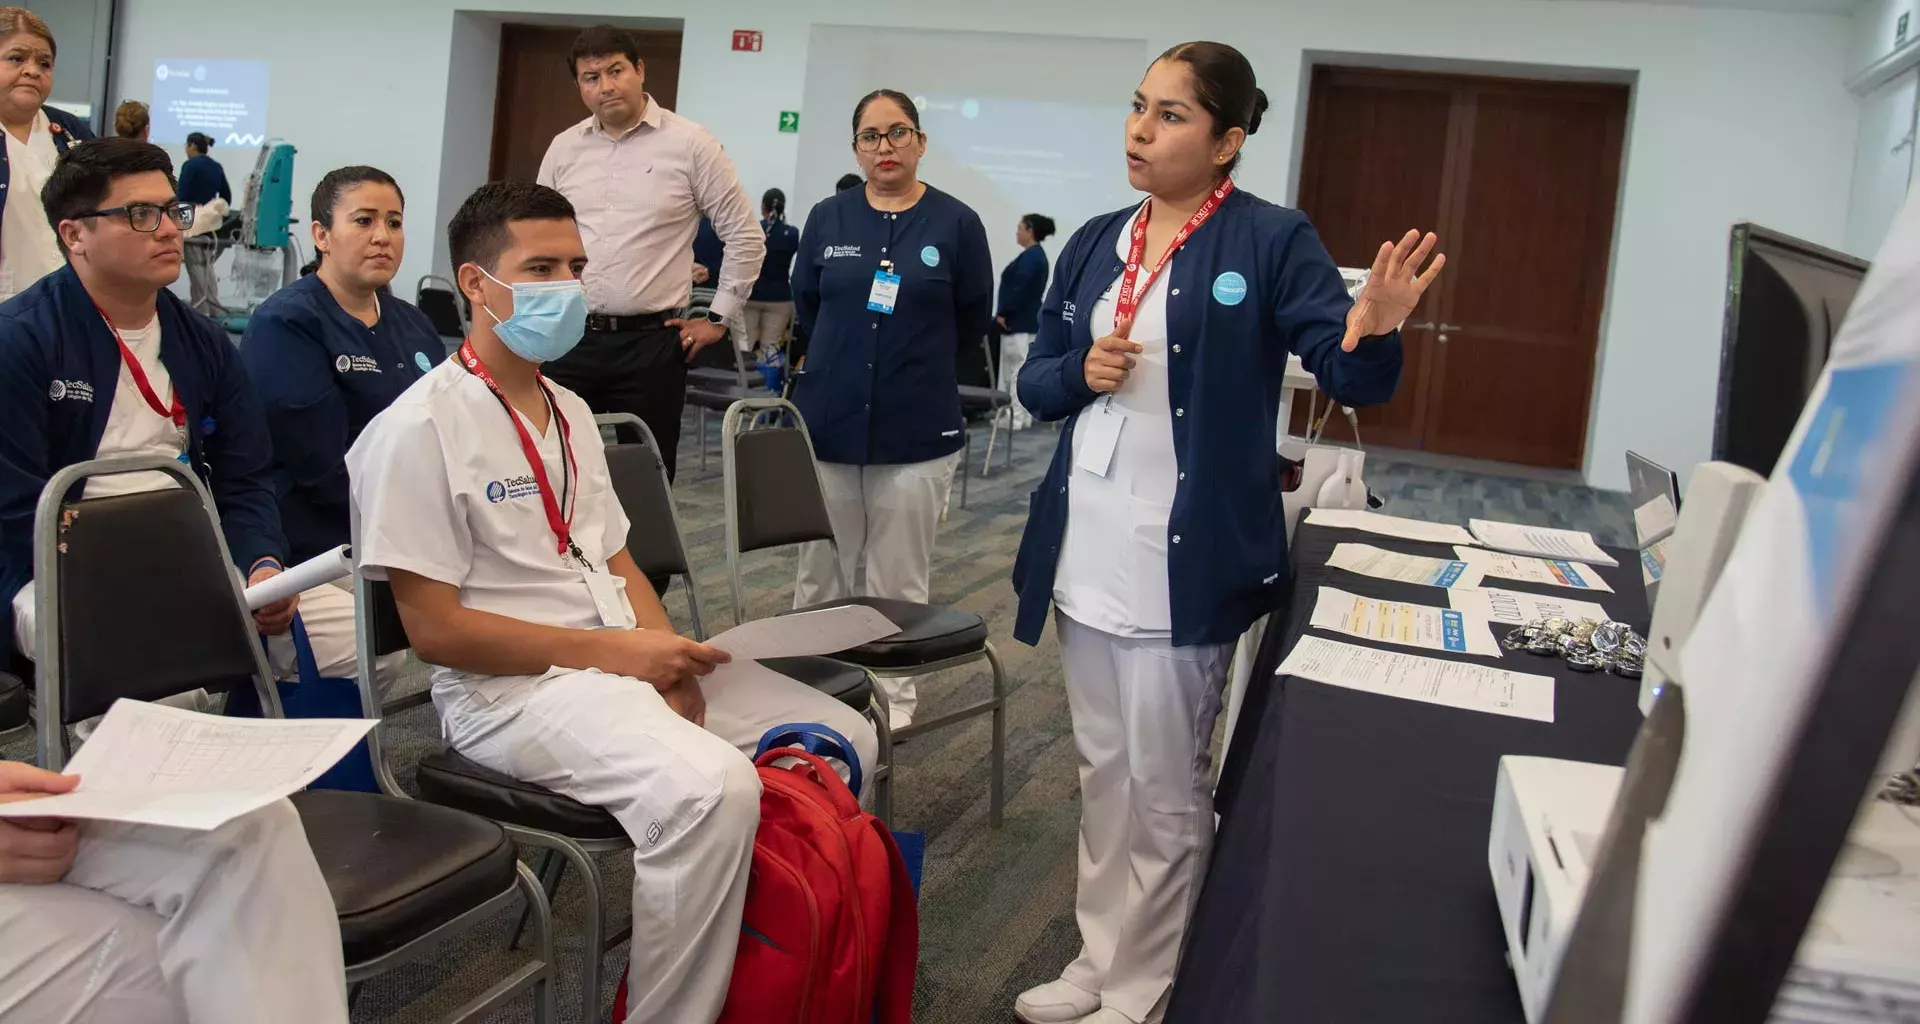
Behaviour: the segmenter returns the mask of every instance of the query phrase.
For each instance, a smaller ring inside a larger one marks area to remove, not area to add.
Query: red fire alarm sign
[[[732,50],[737,51],[758,52],[763,49],[763,35],[761,31],[736,29],[732,34]]]

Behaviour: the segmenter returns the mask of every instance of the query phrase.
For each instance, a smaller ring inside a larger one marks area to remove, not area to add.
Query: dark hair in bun
[[[1054,220],[1047,216],[1035,213],[1028,213],[1022,219],[1033,236],[1036,242],[1042,242],[1056,232],[1056,225]]]
[[[1235,127],[1250,136],[1257,132],[1269,105],[1268,97],[1257,85],[1252,65],[1242,53],[1228,44],[1210,41],[1195,41],[1176,45],[1163,53],[1159,59],[1177,61],[1187,64],[1193,77],[1197,99],[1211,117],[1216,139]],[[1240,158],[1237,153],[1224,171],[1230,174],[1237,166]]]

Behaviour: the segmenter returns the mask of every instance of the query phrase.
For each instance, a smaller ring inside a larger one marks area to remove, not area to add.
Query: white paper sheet
[[[64,771],[82,778],[79,787],[71,793],[0,804],[0,817],[57,817],[114,821],[208,830],[304,788],[343,757],[377,724],[369,719],[305,719],[293,720],[229,718],[123,699],[117,701]]]
[[[1310,621],[1310,626],[1388,643],[1498,658],[1503,655],[1483,615],[1470,616],[1458,610],[1363,597],[1322,585]]]
[[[1478,582],[1467,562],[1404,554],[1358,543],[1339,543],[1326,564],[1332,567],[1378,578],[1440,587],[1471,586]]]
[[[1509,591],[1492,588],[1454,588],[1447,593],[1452,607],[1469,616],[1476,616],[1490,623],[1515,626],[1546,618],[1587,619],[1606,622],[1610,617],[1605,608],[1598,604],[1574,599]]]
[[[1541,559],[1460,546],[1455,546],[1456,555],[1471,567],[1466,576],[1474,581],[1467,586],[1477,586],[1483,577],[1491,577],[1533,583],[1612,593],[1612,587],[1590,567],[1574,561]]]
[[[1472,518],[1468,524],[1472,533],[1485,546],[1501,551],[1528,556],[1612,566],[1618,566],[1617,560],[1600,548],[1588,532],[1505,523]]]
[[[709,645],[728,651],[737,660],[827,655],[841,652],[899,633],[900,628],[875,609],[859,605],[848,606],[759,619],[733,627],[707,641]]]
[[[1475,545],[1479,543],[1467,529],[1453,524],[1435,523],[1379,514],[1362,510],[1314,508],[1309,510],[1305,521],[1312,524],[1359,530],[1384,536],[1434,543]]]
[[[1292,675],[1329,685],[1463,709],[1547,722],[1554,721],[1554,680],[1550,677],[1512,672],[1492,667],[1376,650],[1304,635],[1276,672],[1281,675]]]
[[[244,594],[249,610],[256,610],[299,594],[309,589],[346,577],[352,573],[353,565],[349,547],[342,545],[298,564],[277,575],[245,589]]]
[[[1673,531],[1677,524],[1677,510],[1667,493],[1656,494],[1650,501],[1637,507],[1634,511],[1637,538],[1642,546],[1664,538]]]

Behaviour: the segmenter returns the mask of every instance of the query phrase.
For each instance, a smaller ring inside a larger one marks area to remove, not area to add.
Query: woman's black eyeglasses
[[[85,219],[117,215],[124,215],[130,227],[137,231],[149,233],[157,231],[163,215],[172,220],[176,226],[184,230],[192,224],[196,207],[192,202],[181,201],[164,205],[145,203],[135,203],[77,214],[71,219]]]
[[[903,148],[920,133],[917,129],[909,126],[897,126],[884,133],[874,130],[868,130],[860,132],[854,136],[854,142],[858,149],[865,152],[876,152],[883,138],[895,149]]]

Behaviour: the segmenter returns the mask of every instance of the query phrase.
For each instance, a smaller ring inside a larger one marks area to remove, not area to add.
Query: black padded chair
[[[723,414],[737,400],[768,396],[771,392],[754,384],[743,354],[730,334],[698,353],[688,371],[686,403],[695,409],[695,433],[698,440],[701,472],[705,472],[710,464],[707,428],[709,412]],[[696,288],[696,306],[687,315],[706,316]]]
[[[416,286],[415,304],[428,318],[450,352],[456,349],[467,334],[467,322],[462,301],[454,282],[435,275],[427,275],[420,278]]]
[[[39,763],[57,771],[69,755],[68,726],[104,714],[117,699],[154,700],[202,688],[214,691],[252,685],[268,715],[280,717],[279,697],[219,528],[213,502],[189,469],[165,457],[135,457],[75,464],[56,473],[42,493],[34,525]],[[476,1020],[530,989],[537,1021],[552,1021],[550,913],[545,894],[531,872],[518,863],[506,831],[482,817],[373,794],[311,791],[292,798],[338,911],[349,986],[429,955],[436,946],[524,899],[537,925],[538,955],[453,1013],[448,1021]],[[62,500],[92,476],[153,471],[170,474],[181,487],[73,502]],[[362,707],[378,714],[367,688]]]
[[[20,679],[8,673],[0,673],[0,742],[8,741],[32,727],[32,712],[27,689]]]
[[[958,386],[964,419],[963,459],[959,470],[961,478],[961,507],[966,508],[970,475],[972,418],[982,412],[991,416],[989,441],[981,474],[983,478],[990,475],[994,451],[999,432],[1002,413],[1006,415],[1008,439],[1005,468],[1011,468],[1013,451],[1014,429],[1013,399],[1009,391],[997,387],[962,384]],[[984,336],[980,343],[980,354],[987,367],[987,380],[992,381],[995,375],[990,351]]]
[[[728,411],[722,427],[726,537],[730,591],[735,622],[746,620],[739,560],[745,553],[809,542],[825,542],[834,546],[836,571],[841,564],[806,426],[797,408],[783,399],[768,397],[738,401]],[[951,607],[869,597],[853,597],[792,611],[803,611],[857,604],[873,608],[901,628],[896,635],[832,656],[859,666],[881,678],[915,676],[984,661],[990,666],[992,694],[988,699],[893,732],[894,743],[984,714],[991,715],[989,820],[996,828],[1001,822],[1004,799],[1005,675],[983,618]],[[757,426],[763,419],[775,422],[774,426]]]
[[[630,414],[603,414],[595,417],[599,426],[630,426],[644,443],[611,445],[606,451],[613,488],[631,522],[627,547],[637,566],[652,579],[680,577],[686,597],[692,637],[704,641],[708,635],[703,623],[698,587],[656,443],[646,424]],[[875,727],[878,741],[878,764],[863,766],[872,785],[874,811],[881,820],[890,824],[892,800],[892,739],[884,692],[870,673],[859,666],[826,657],[768,658],[763,664],[863,713]]]

